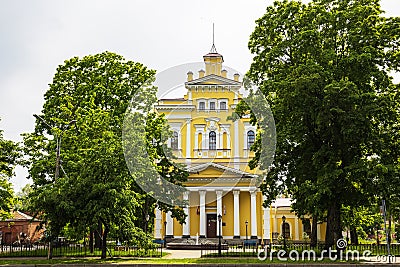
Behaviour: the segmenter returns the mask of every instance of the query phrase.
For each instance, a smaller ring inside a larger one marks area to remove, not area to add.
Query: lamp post
[[[149,218],[150,220],[150,215],[148,214],[146,214],[145,219],[145,224],[144,229],[145,233],[147,233]]]
[[[166,233],[167,221],[164,221],[164,247],[166,247]]]
[[[221,232],[222,228],[222,216],[220,213],[218,216],[219,232],[218,239],[219,237],[218,250],[218,255],[220,258],[221,254],[221,240],[222,236]]]
[[[286,217],[284,216],[282,216],[282,220],[283,224],[282,223],[283,233],[283,239],[284,249],[286,252],[286,223],[285,225],[286,221]]]
[[[248,220],[245,221],[246,231],[246,242],[248,239]]]
[[[61,132],[59,135],[53,131],[53,127],[40,116],[41,115],[34,114],[33,116],[37,119],[43,122],[49,129],[52,133],[54,137],[56,140],[56,164],[55,168],[54,181],[56,181],[57,180],[59,176],[60,168],[62,169],[65,175],[66,175],[61,165],[61,155],[60,157],[61,149],[61,141],[62,135],[67,128],[72,124],[76,124],[76,120],[73,120],[68,123],[69,124],[63,125],[65,127],[60,128]],[[48,254],[47,259],[52,259],[53,250],[52,239],[52,235],[50,232],[50,237],[48,250]]]

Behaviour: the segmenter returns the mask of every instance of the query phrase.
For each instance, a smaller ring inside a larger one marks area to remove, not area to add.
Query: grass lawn
[[[41,258],[23,259],[8,259],[4,258],[0,260],[0,265],[32,264],[110,264],[112,263],[129,264],[145,263],[152,264],[196,264],[215,263],[222,264],[220,263],[233,264],[265,263],[267,264],[274,263],[287,264],[285,263],[311,264],[316,263],[314,264],[329,263],[329,264],[336,263],[345,263],[338,261],[334,262],[329,260],[318,261],[314,262],[290,261],[283,262],[276,259],[271,262],[270,260],[260,261],[256,258],[205,258],[183,259],[167,259],[159,258],[147,259],[117,258],[102,260],[95,258],[58,258],[50,260],[45,259]],[[345,262],[348,263],[356,263],[354,262]]]

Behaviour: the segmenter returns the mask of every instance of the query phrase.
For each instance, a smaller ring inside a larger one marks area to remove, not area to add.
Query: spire
[[[213,39],[212,46],[210,52],[211,53],[216,54],[218,53],[215,46],[215,35],[214,26],[214,22],[213,25]]]
[[[206,76],[212,74],[218,75],[220,76],[222,75],[221,71],[222,71],[223,56],[218,53],[215,46],[215,39],[214,22],[213,24],[213,41],[211,49],[209,53],[203,56],[204,61],[206,69],[205,74]]]

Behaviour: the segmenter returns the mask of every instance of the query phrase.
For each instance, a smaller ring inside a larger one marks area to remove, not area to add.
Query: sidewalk
[[[170,254],[162,258],[167,259],[176,259],[195,258],[200,258],[201,256],[201,250],[179,250],[163,249],[163,252],[170,253]]]

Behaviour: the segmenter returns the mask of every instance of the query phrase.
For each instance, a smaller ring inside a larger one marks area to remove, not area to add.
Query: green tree
[[[288,192],[296,201],[294,208],[297,214],[327,214],[326,246],[332,246],[337,238],[342,238],[341,213],[342,205],[353,206],[374,201],[374,186],[370,166],[371,155],[378,155],[383,151],[376,145],[382,134],[377,126],[390,120],[396,116],[396,107],[391,101],[397,90],[388,71],[399,69],[398,52],[400,27],[398,18],[384,18],[378,1],[372,0],[355,1],[351,0],[314,0],[307,4],[296,1],[275,1],[258,21],[256,27],[250,38],[249,47],[254,56],[253,62],[248,73],[250,79],[259,86],[269,101],[275,119],[277,132],[277,145],[275,161],[261,188],[271,202],[281,192]],[[262,166],[263,158],[257,158],[258,163]],[[256,152],[262,147],[255,147]]]
[[[15,167],[18,163],[20,156],[19,148],[18,144],[14,142],[3,138],[3,132],[4,131],[0,130],[0,220],[7,218],[11,214],[9,213],[13,206],[14,200],[14,196],[13,187],[9,179],[14,175],[14,171]]]
[[[68,60],[59,66],[48,91],[45,95],[45,101],[42,112],[42,119],[36,121],[35,133],[25,135],[25,150],[29,158],[27,162],[33,183],[32,201],[35,208],[48,223],[47,228],[53,236],[57,236],[66,224],[84,235],[89,230],[101,239],[102,259],[107,256],[106,244],[109,233],[115,233],[116,237],[128,239],[138,236],[143,218],[142,200],[148,197],[135,182],[140,176],[149,172],[152,162],[140,158],[143,164],[133,172],[128,170],[124,155],[122,135],[125,117],[134,111],[146,122],[146,116],[156,99],[156,89],[153,84],[155,72],[138,63],[127,61],[122,57],[109,52]],[[62,162],[58,178],[54,180],[54,169],[57,164],[55,148],[62,138],[61,153]],[[133,128],[129,142],[132,147],[147,136]],[[150,214],[154,205],[149,203],[146,212]],[[140,155],[133,155],[136,159]]]
[[[30,209],[31,207],[29,194],[32,192],[32,188],[30,184],[26,184],[20,191],[15,194],[16,198],[16,202],[14,208],[17,210],[24,212],[30,211]]]

